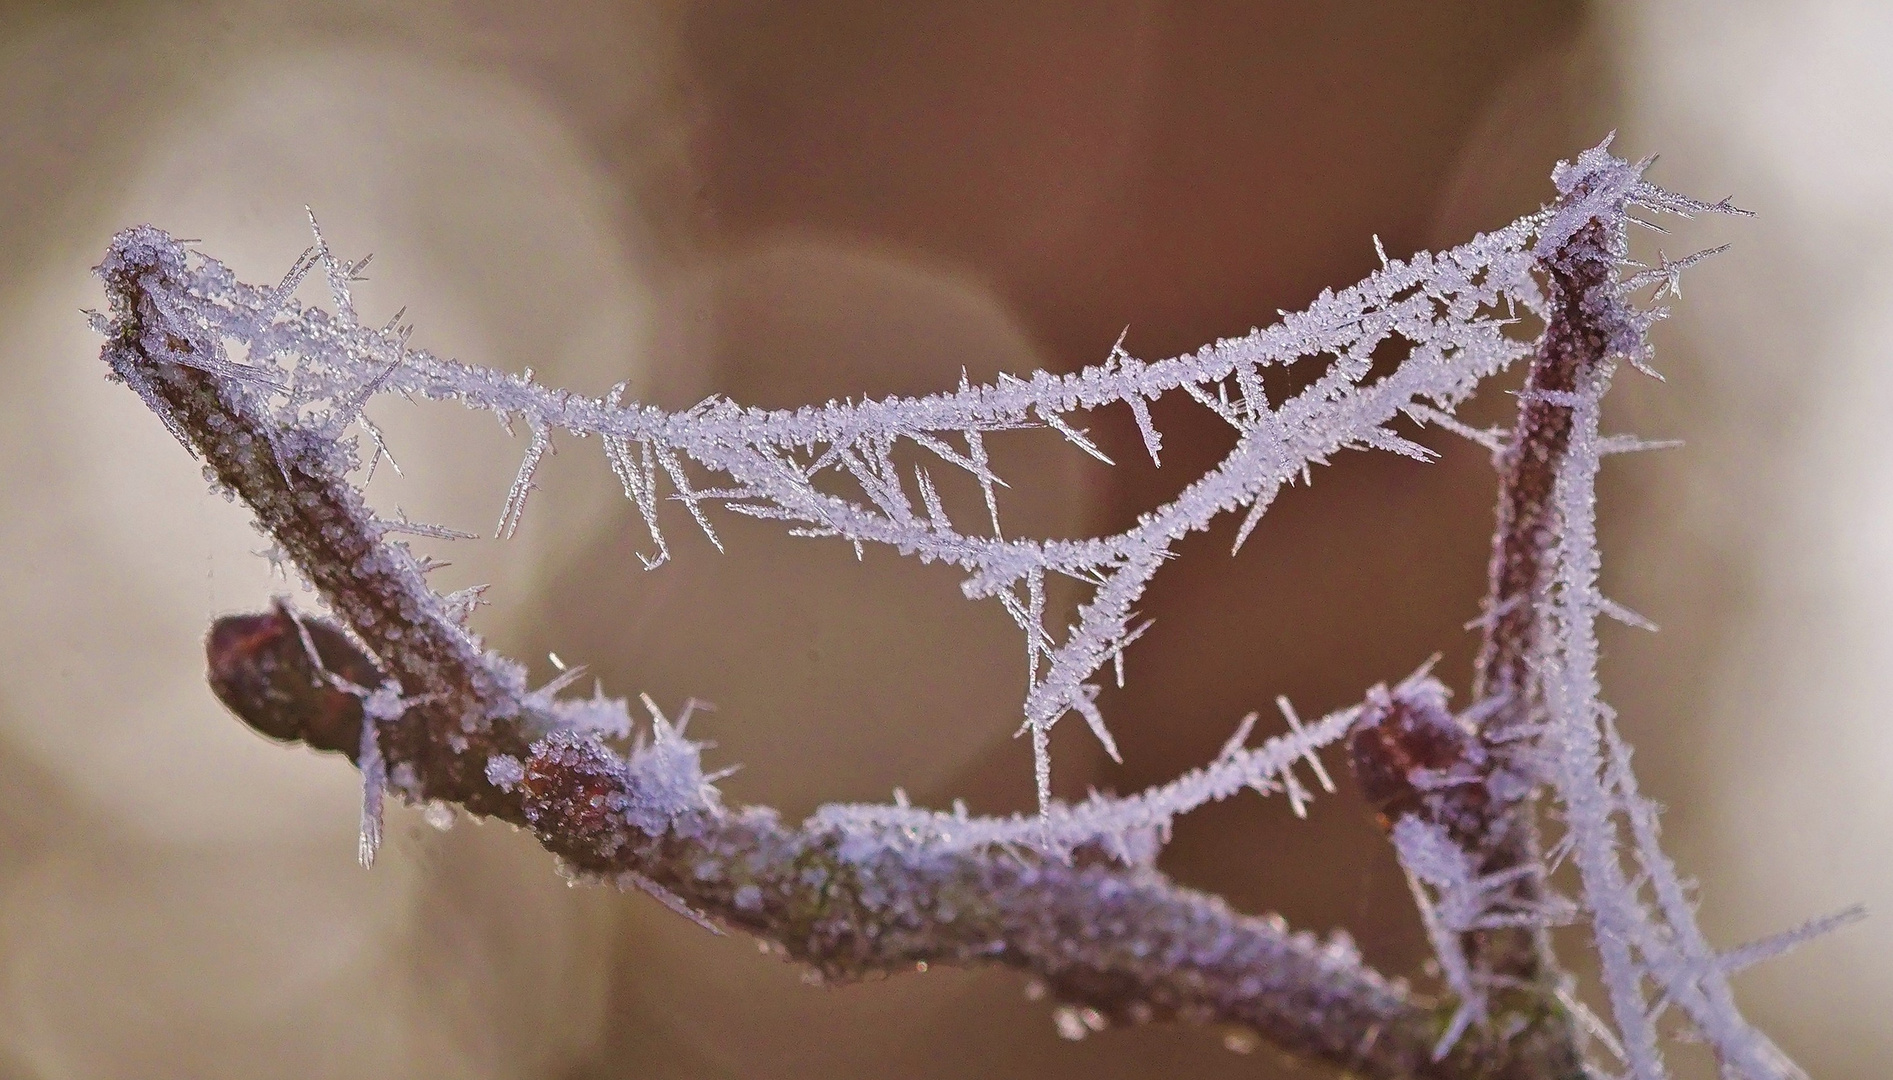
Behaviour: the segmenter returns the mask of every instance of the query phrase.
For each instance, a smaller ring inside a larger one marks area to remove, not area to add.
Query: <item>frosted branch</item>
[[[1033,973],[1075,1012],[1071,1030],[1172,1018],[1246,1025],[1288,1050],[1361,1075],[1549,1080],[1581,1074],[1588,1012],[1572,998],[1546,929],[1584,915],[1602,963],[1620,1055],[1638,1080],[1667,1076],[1656,1020],[1672,1008],[1745,1080],[1791,1080],[1801,1074],[1737,1011],[1727,979],[1738,967],[1842,922],[1834,918],[1732,954],[1708,945],[1597,684],[1595,618],[1642,619],[1597,591],[1595,481],[1602,456],[1655,445],[1598,434],[1598,406],[1617,362],[1648,365],[1647,330],[1662,312],[1630,303],[1631,291],[1654,283],[1673,295],[1682,271],[1712,251],[1624,275],[1629,206],[1669,213],[1735,212],[1660,190],[1601,146],[1554,171],[1560,197],[1540,212],[1453,250],[1398,260],[1266,328],[1170,360],[1140,361],[1116,344],[1102,365],[928,394],[768,412],[713,398],[679,413],[623,401],[623,385],[596,399],[408,349],[409,326],[361,327],[348,286],[365,263],[337,260],[321,236],[277,285],[257,288],[149,226],[120,233],[99,269],[111,299],[103,357],[309,579],[343,626],[274,613],[220,621],[208,642],[214,688],[258,731],[345,754],[364,771],[363,861],[372,856],[383,790],[411,802],[453,804],[527,828],[574,873],[646,892],[697,921],[751,931],[831,980],[933,963],[1002,964]],[[361,408],[382,392],[457,400],[531,433],[498,525],[510,536],[556,433],[596,437],[654,542],[647,568],[665,562],[661,483],[720,548],[708,510],[717,507],[961,568],[967,597],[996,599],[1025,636],[1023,722],[1034,749],[1039,814],[994,818],[895,806],[829,806],[793,827],[765,808],[727,808],[681,718],[636,724],[620,699],[559,697],[576,673],[531,691],[521,665],[489,651],[464,625],[478,591],[438,597],[399,535],[433,528],[374,516],[348,478],[358,462],[351,424],[385,452]],[[1251,716],[1212,763],[1142,794],[1065,804],[1051,798],[1050,728],[1075,712],[1115,757],[1097,678],[1141,633],[1136,604],[1179,540],[1239,511],[1238,548],[1284,487],[1349,448],[1432,456],[1395,429],[1408,421],[1440,426],[1494,450],[1501,492],[1471,705],[1451,714],[1446,685],[1426,671],[1305,726],[1283,701],[1289,731],[1250,749]],[[1317,752],[1340,739],[1410,878],[1446,975],[1447,1000],[1428,1003],[1365,967],[1344,939],[1322,943],[1173,885],[1153,865],[1177,815],[1245,791],[1283,795],[1298,814],[1311,793],[1296,768],[1333,790]],[[1038,427],[1105,461],[1078,414],[1126,406],[1154,463],[1162,445],[1147,403],[1179,392],[1237,433],[1227,456],[1121,533],[1077,540],[1007,537],[987,433]],[[1453,412],[1484,380],[1529,356],[1516,425],[1503,435],[1466,426]],[[1580,905],[1551,893],[1536,807],[1548,792],[1564,822],[1553,853],[1576,864]],[[960,531],[941,493],[947,480],[978,490],[989,529]],[[1051,626],[1051,574],[1086,590],[1071,626]],[[320,264],[335,311],[297,306],[290,294]],[[1297,365],[1299,391],[1272,405],[1263,392],[1263,370]],[[1512,337],[1521,310],[1545,324],[1535,343]],[[1373,360],[1392,342],[1400,358],[1377,376]]]

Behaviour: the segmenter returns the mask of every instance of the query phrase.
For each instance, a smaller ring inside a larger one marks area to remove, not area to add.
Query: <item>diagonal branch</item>
[[[1516,781],[1506,787],[1518,795],[1486,818],[1480,871],[1488,875],[1529,867],[1506,887],[1508,906],[1528,909],[1545,903],[1545,883],[1535,871],[1543,862],[1532,787],[1531,741],[1518,737],[1536,721],[1539,699],[1532,666],[1552,548],[1559,524],[1553,499],[1558,473],[1570,444],[1573,420],[1569,397],[1588,374],[1607,359],[1610,342],[1595,324],[1599,293],[1615,288],[1615,275],[1603,238],[1607,225],[1593,220],[1541,260],[1549,282],[1550,319],[1532,357],[1512,434],[1497,457],[1500,481],[1482,647],[1476,662],[1472,699],[1494,703],[1480,730],[1493,755],[1492,769],[1509,771]],[[1467,951],[1476,969],[1491,976],[1536,983],[1557,970],[1547,929],[1542,926],[1514,926],[1468,933]]]

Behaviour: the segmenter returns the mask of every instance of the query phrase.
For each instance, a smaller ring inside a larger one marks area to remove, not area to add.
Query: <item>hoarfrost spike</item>
[[[362,735],[358,761],[362,777],[362,795],[358,849],[358,860],[364,869],[372,868],[382,841],[383,796],[387,782],[386,766],[380,750],[378,735],[378,725],[372,717],[367,717],[362,725]]]

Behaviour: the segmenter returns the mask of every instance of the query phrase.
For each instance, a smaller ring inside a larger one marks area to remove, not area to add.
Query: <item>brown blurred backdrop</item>
[[[125,390],[105,384],[79,308],[101,302],[87,271],[117,227],[145,220],[194,239],[250,280],[275,279],[305,245],[304,203],[343,253],[377,255],[357,300],[375,321],[406,305],[421,347],[595,392],[622,378],[644,399],[681,407],[713,392],[772,407],[1097,362],[1128,324],[1127,349],[1154,358],[1243,331],[1371,269],[1375,233],[1393,255],[1456,243],[1538,204],[1551,166],[1617,127],[1626,153],[1665,150],[1657,181],[1764,212],[1655,239],[1672,255],[1732,239],[1737,251],[1696,272],[1662,343],[1667,386],[1632,377],[1614,400],[1621,424],[1692,448],[1612,466],[1603,497],[1615,593],[1665,626],[1661,636],[1609,633],[1607,677],[1716,940],[1729,946],[1849,902],[1893,896],[1887,727],[1872,676],[1885,664],[1886,377],[1881,373],[1889,83],[1874,61],[1893,24],[1869,4],[1167,3],[340,3],[13,4],[0,18],[0,613],[0,1077],[1102,1077],[1300,1075],[1291,1064],[1226,1051],[1219,1032],[1168,1028],[1064,1041],[1011,974],[939,971],[864,986],[816,990],[743,939],[713,939],[640,897],[566,887],[526,837],[468,823],[440,833],[399,809],[374,872],[354,866],[355,776],[344,763],[269,746],[229,721],[202,686],[200,639],[211,617],[297,588],[268,577],[243,513],[205,494],[193,465]],[[506,652],[589,664],[612,692],[716,702],[697,730],[743,769],[725,791],[800,815],[822,802],[888,797],[1009,810],[1029,802],[1029,752],[1013,739],[1024,658],[1000,611],[960,599],[955,574],[721,515],[722,556],[671,511],[672,564],[645,574],[646,539],[592,446],[564,443],[515,540],[447,544],[447,586],[493,583],[479,626]],[[1210,758],[1241,714],[1284,694],[1318,714],[1443,652],[1442,673],[1464,686],[1491,519],[1492,475],[1473,447],[1445,443],[1439,464],[1353,455],[1286,495],[1235,560],[1231,523],[1191,542],[1145,603],[1157,627],[1129,653],[1129,685],[1103,701],[1128,764],[1112,766],[1075,724],[1055,741],[1060,792],[1142,788]],[[1425,952],[1396,866],[1347,787],[1297,822],[1283,805],[1243,799],[1188,818],[1163,862],[1178,879],[1318,931],[1346,927],[1376,964],[1417,977]],[[1073,536],[1117,527],[1212,462],[1224,443],[1200,409],[1160,409],[1165,467],[1150,468],[1126,415],[1096,421],[1115,471],[1042,438],[1001,445],[1013,531]],[[1817,1076],[1866,1075],[1893,1038],[1871,1018],[1893,1007],[1893,933],[1875,924],[1746,977],[1753,1009]],[[463,410],[377,404],[405,476],[377,475],[371,496],[418,517],[488,534],[523,444]]]

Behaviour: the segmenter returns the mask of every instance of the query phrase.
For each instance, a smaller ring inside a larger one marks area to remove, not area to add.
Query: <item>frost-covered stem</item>
[[[495,784],[496,816],[528,829],[575,874],[646,890],[682,912],[752,933],[826,982],[920,970],[931,964],[1007,966],[1035,976],[1080,1028],[1177,1021],[1250,1027],[1284,1050],[1361,1077],[1564,1079],[1558,1050],[1530,1031],[1502,1046],[1467,1040],[1449,1059],[1431,1060],[1447,1014],[1364,966],[1344,935],[1324,943],[1307,933],[1291,933],[1279,918],[1241,916],[1218,899],[1179,887],[1153,869],[1125,866],[1087,849],[1069,861],[1010,848],[940,850],[923,842],[858,850],[859,838],[815,820],[788,828],[767,808],[705,809],[651,831],[605,809],[616,795],[638,803],[637,779],[614,754],[582,736],[560,732],[534,743],[527,758]],[[350,732],[362,722],[359,702],[319,680],[297,635],[297,621],[314,634],[324,666],[359,679],[373,674],[373,662],[319,620],[298,620],[280,607],[273,612],[220,619],[210,638],[212,681],[247,721],[272,738],[293,738],[358,759]],[[413,764],[422,775],[456,754],[451,733]],[[1543,1011],[1545,1004],[1499,996],[1506,1009]]]
[[[483,723],[482,716],[519,716],[523,704],[518,688],[501,681],[468,634],[442,617],[437,599],[427,592],[412,556],[362,527],[369,520],[360,495],[339,471],[337,449],[315,431],[280,426],[258,409],[236,380],[190,364],[218,354],[207,329],[198,341],[188,323],[156,310],[170,268],[160,261],[141,265],[109,257],[101,272],[115,306],[124,317],[120,334],[104,350],[115,374],[138,391],[179,439],[202,460],[218,484],[239,494],[256,515],[258,522],[375,655],[383,672],[397,682],[404,707],[378,724],[382,754],[391,770],[428,761],[423,783],[425,797],[460,803],[475,813],[519,819],[517,805],[486,783],[480,765],[489,754],[524,754],[528,741],[516,725]],[[429,757],[430,749],[445,731],[457,732],[467,751],[451,758]]]
[[[215,369],[221,358],[208,330],[165,306],[174,266],[163,249],[130,236],[115,246],[101,269],[117,316],[105,357],[222,485],[234,491],[375,657],[357,654],[341,634],[277,635],[290,663],[319,650],[325,668],[399,699],[392,709],[368,699],[376,739],[396,792],[412,799],[439,800],[526,828],[575,870],[643,888],[671,905],[750,932],[834,981],[935,963],[1004,965],[1036,975],[1087,1026],[1177,1019],[1248,1026],[1284,1050],[1365,1077],[1547,1077],[1528,1044],[1466,1045],[1442,1062],[1430,1056],[1445,1020],[1431,1005],[1365,966],[1345,939],[1323,943],[1271,919],[1241,916],[1216,899],[1177,886],[1152,868],[1116,864],[1091,849],[1067,859],[1006,847],[936,850],[926,842],[849,851],[850,833],[816,822],[790,828],[764,807],[729,811],[713,802],[651,822],[617,808],[678,805],[671,793],[642,790],[648,779],[592,737],[561,731],[543,737],[510,662],[487,652],[445,613],[404,547],[386,540],[348,481],[331,435],[274,419],[237,377]],[[304,681],[308,694],[329,694],[321,739],[307,731],[291,677],[256,698],[265,709],[287,710],[259,728],[360,757],[339,715],[361,704],[333,686]],[[213,663],[258,647],[279,611],[213,633]]]
[[[1597,323],[1597,313],[1615,310],[1615,277],[1607,224],[1595,218],[1539,258],[1547,282],[1550,317],[1531,359],[1513,432],[1498,458],[1500,484],[1482,648],[1475,665],[1474,700],[1496,704],[1480,728],[1496,769],[1509,771],[1510,805],[1490,816],[1480,872],[1488,875],[1532,867],[1507,887],[1505,905],[1527,911],[1543,905],[1542,855],[1530,767],[1522,757],[1532,749],[1525,731],[1542,717],[1541,694],[1531,667],[1559,525],[1554,497],[1560,468],[1571,441],[1573,420],[1572,395],[1586,377],[1607,359],[1610,337]],[[1561,977],[1546,926],[1512,926],[1472,931],[1465,936],[1466,955],[1478,976],[1551,986]]]

